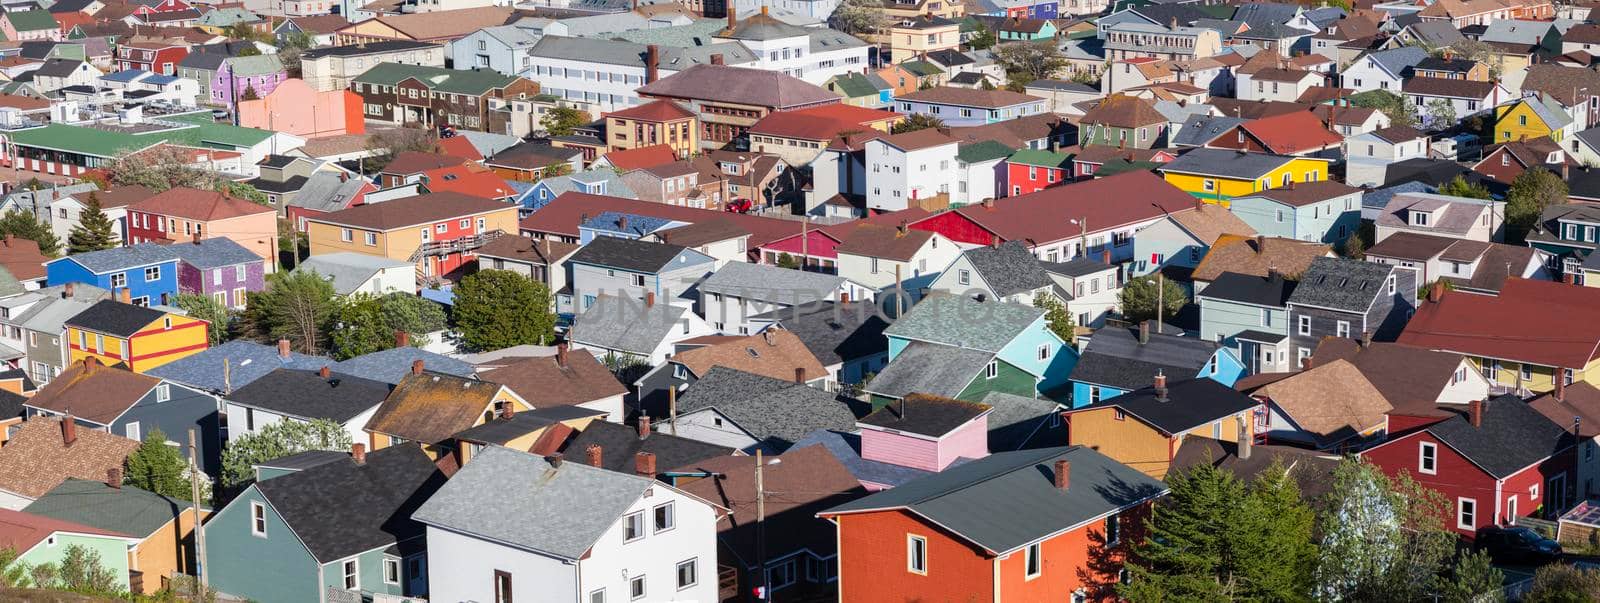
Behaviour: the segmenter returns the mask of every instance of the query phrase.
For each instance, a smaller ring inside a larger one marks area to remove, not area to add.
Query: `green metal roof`
[[[265,130],[213,123],[135,134],[64,124],[50,124],[43,127],[16,131],[11,134],[12,141],[18,145],[108,158],[144,149],[163,142],[186,146],[225,149],[233,149],[253,146],[271,137],[274,133]]]
[[[259,55],[236,57],[229,59],[228,63],[232,68],[235,75],[242,77],[260,76],[283,72],[285,69],[280,58],[273,54]]]
[[[59,25],[47,10],[29,10],[27,11],[15,11],[6,13],[7,17],[17,31],[34,31],[56,29]]]
[[[1013,154],[1014,149],[993,140],[977,142],[958,146],[957,160],[966,163],[973,163],[1005,158]]]
[[[852,72],[833,77],[832,82],[837,92],[848,98],[856,98],[877,95],[884,90],[889,89],[885,83],[885,88],[879,88],[875,82],[873,77],[866,74]]]
[[[436,67],[381,63],[354,79],[354,82],[392,86],[407,78],[415,78],[427,85],[433,90],[440,92],[478,96],[497,88],[503,88],[513,83],[518,78],[490,70],[459,70]]]
[[[916,76],[921,77],[940,74],[945,72],[936,65],[930,62],[923,60],[912,60],[900,64],[901,67]]]
[[[1056,168],[1063,167],[1071,161],[1071,157],[1065,154],[1042,150],[1028,149],[1023,149],[1012,154],[1008,160],[1009,163],[1027,165]]]
[[[196,22],[200,25],[226,27],[241,23],[253,23],[262,21],[262,17],[242,8],[224,8],[210,10]]]

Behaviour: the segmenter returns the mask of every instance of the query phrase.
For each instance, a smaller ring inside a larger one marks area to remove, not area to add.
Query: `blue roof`
[[[830,430],[819,430],[809,434],[793,445],[789,450],[795,450],[812,445],[819,445],[827,448],[854,477],[861,481],[893,487],[932,474],[928,471],[877,461],[866,460],[861,457],[859,435],[843,433]],[[964,461],[957,459],[956,465]]]
[[[135,245],[73,255],[50,262],[72,261],[97,274],[103,274],[132,268],[176,261],[177,257],[167,246],[154,243],[141,243]]]
[[[136,80],[140,77],[151,73],[140,69],[129,69],[115,72],[101,76],[100,79],[115,82],[131,82]]]
[[[1385,208],[1394,195],[1402,193],[1433,193],[1437,192],[1433,186],[1417,181],[1411,181],[1393,186],[1377,189],[1364,193],[1362,197],[1362,204],[1364,208],[1377,209]]]
[[[454,302],[454,297],[453,290],[445,288],[437,289],[429,288],[425,288],[420,291],[420,296],[431,301],[448,306],[453,306]]]
[[[414,360],[423,360],[425,369],[462,377],[471,377],[474,373],[474,367],[468,363],[435,353],[412,347],[401,347],[368,354],[336,363],[331,367],[334,371],[392,384],[398,384],[410,371]]]
[[[144,80],[144,82],[156,85],[166,85],[177,81],[180,79],[174,76],[159,74],[153,74],[152,76]]]
[[[1413,67],[1429,56],[1428,52],[1420,47],[1408,46],[1370,53],[1368,57],[1378,64],[1389,73],[1398,77],[1404,78],[1409,76],[1406,70]]]
[[[649,233],[672,224],[673,220],[650,216],[646,216],[621,212],[607,211],[599,214],[580,224],[581,228],[634,236],[638,233]],[[626,218],[627,230],[622,229],[618,226],[622,218]]]
[[[315,370],[333,363],[331,359],[291,352],[288,359],[280,358],[277,347],[246,340],[234,340],[149,370],[147,374],[211,392],[225,392],[231,383],[231,390],[236,390],[279,368]],[[228,366],[228,383],[224,383],[224,363]]]
[[[183,262],[202,270],[245,264],[264,262],[263,258],[243,247],[231,239],[222,237],[202,239],[199,243],[180,243],[169,245],[168,248]]]

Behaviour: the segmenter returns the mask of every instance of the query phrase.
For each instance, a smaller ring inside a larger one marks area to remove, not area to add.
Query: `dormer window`
[[[1429,212],[1414,211],[1410,212],[1411,224],[1415,226],[1428,226],[1431,215]]]

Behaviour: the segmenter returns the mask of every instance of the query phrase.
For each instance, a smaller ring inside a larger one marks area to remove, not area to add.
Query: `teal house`
[[[0,545],[16,551],[19,555],[13,563],[21,563],[31,567],[47,564],[59,566],[69,548],[76,546],[98,555],[102,567],[112,573],[116,580],[115,584],[119,590],[129,590],[129,549],[138,543],[139,539],[125,534],[78,523],[10,509],[0,509]]]
[[[885,331],[888,342],[889,363],[864,387],[874,406],[882,406],[913,393],[920,393],[979,402],[992,391],[1034,398],[1039,394],[1065,385],[1078,357],[1075,351],[1047,327],[1043,311],[1029,306],[999,301],[980,301],[955,294],[937,292],[931,293]]]
[[[1287,301],[1297,284],[1274,272],[1265,277],[1229,272],[1224,272],[1194,297],[1201,312],[1200,338],[1218,343],[1235,351],[1247,374],[1289,371],[1299,363],[1289,358],[1289,315]]]
[[[1235,351],[1216,342],[1183,335],[1179,332],[1165,332],[1153,321],[1147,321],[1135,329],[1106,327],[1096,331],[1082,351],[1070,377],[1072,388],[1071,407],[1078,408],[1146,387],[1158,373],[1173,379],[1208,378],[1230,387],[1246,373],[1245,368]]]
[[[323,458],[303,463],[272,463],[273,469],[259,474],[277,476],[253,483],[226,506],[215,512],[203,528],[207,547],[206,568],[212,588],[228,595],[263,603],[307,603],[349,598],[372,600],[375,595],[421,597],[427,592],[424,527],[410,519],[410,513],[443,484],[446,478],[417,445],[397,445],[368,454],[358,446],[354,454],[338,459]]]
[[[1236,216],[1262,235],[1331,244],[1341,244],[1352,234],[1358,232],[1361,222],[1361,189],[1332,181],[1319,181],[1265,190],[1233,198],[1230,209]]]

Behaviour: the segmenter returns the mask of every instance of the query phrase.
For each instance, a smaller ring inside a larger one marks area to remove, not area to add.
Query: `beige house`
[[[960,40],[960,23],[955,20],[932,15],[919,15],[895,22],[889,29],[889,44],[892,62],[904,62],[934,51],[959,48]]]
[[[352,80],[379,63],[394,63],[436,67],[445,67],[444,47],[440,44],[400,40],[393,40],[313,49],[303,52],[301,66],[304,81],[316,91],[324,92],[348,88]]]

